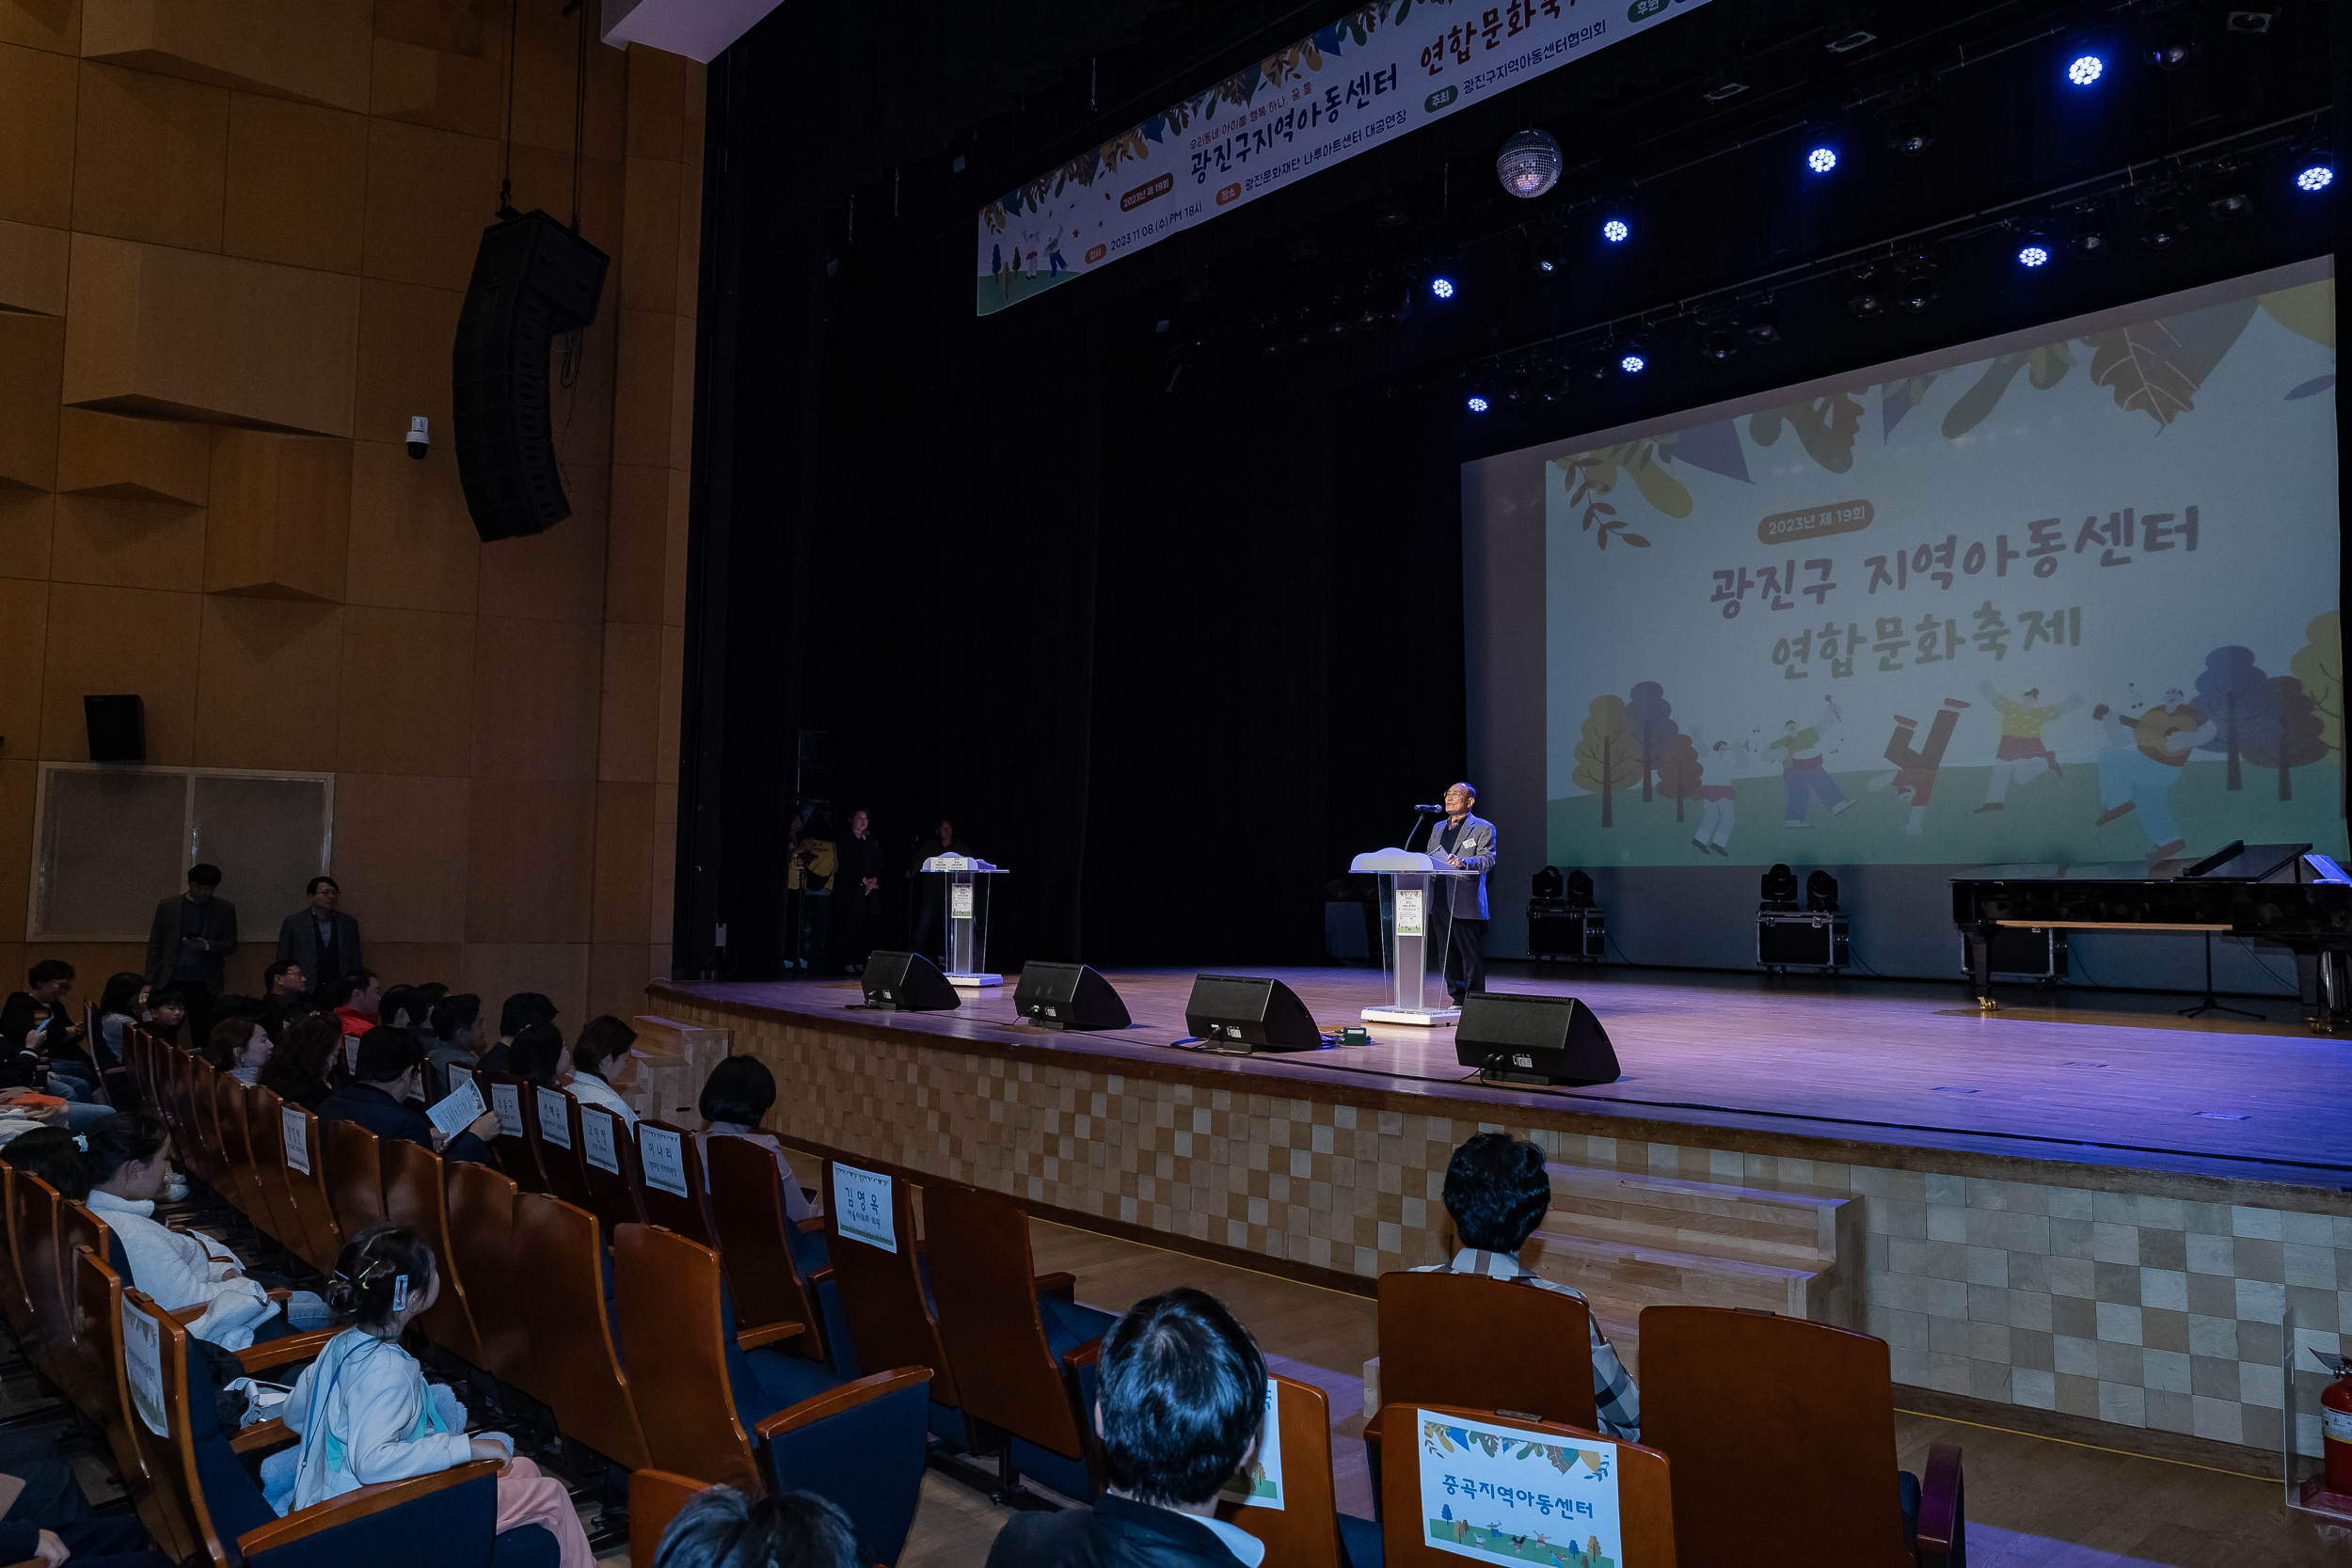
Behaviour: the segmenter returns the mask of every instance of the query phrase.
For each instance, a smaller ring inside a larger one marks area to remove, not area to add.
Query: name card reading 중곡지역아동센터
[[[1597,1436],[1587,1445],[1423,1410],[1414,1411],[1420,1460],[1420,1511],[1429,1544],[1439,1551],[1483,1560],[1542,1560],[1524,1557],[1524,1543],[1535,1543],[1541,1550],[1573,1546],[1581,1568],[1624,1568],[1618,1506],[1616,1445]]]
[[[832,1165],[834,1214],[840,1236],[895,1254],[898,1250],[893,1215],[892,1177],[866,1171],[834,1161]]]
[[[1218,1493],[1219,1500],[1246,1506],[1284,1510],[1283,1501],[1278,1383],[1271,1377],[1267,1378],[1260,1446],[1250,1464],[1232,1477]]]

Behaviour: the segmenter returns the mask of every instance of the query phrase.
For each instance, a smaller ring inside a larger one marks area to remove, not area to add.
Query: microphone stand
[[[1428,821],[1432,814],[1428,807],[1416,807],[1416,820],[1403,843],[1402,847],[1409,851],[1413,836],[1421,832],[1424,824]]]

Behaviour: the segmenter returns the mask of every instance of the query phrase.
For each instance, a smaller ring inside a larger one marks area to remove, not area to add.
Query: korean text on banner
[[[1617,1489],[1617,1446],[1596,1436],[1589,1445],[1563,1445],[1539,1434],[1416,1409],[1420,1464],[1420,1513],[1428,1543],[1438,1550],[1471,1558],[1547,1560],[1523,1552],[1519,1543],[1538,1543],[1538,1549],[1592,1568],[1620,1568],[1623,1562]]]
[[[1462,9],[1426,0],[1370,0],[1316,32],[1283,47],[992,201],[980,210],[976,227],[977,314],[993,313],[1403,135],[1483,98],[1579,59],[1707,2],[1703,0],[1630,0],[1620,19],[1613,5],[1578,9],[1574,0],[1510,0]]]
[[[886,1175],[861,1170],[836,1161],[832,1164],[834,1217],[841,1236],[896,1254],[897,1248],[893,1220],[892,1179]]]
[[[682,1147],[683,1137],[679,1132],[641,1125],[638,1132],[644,1185],[682,1197],[691,1196],[685,1177]]]

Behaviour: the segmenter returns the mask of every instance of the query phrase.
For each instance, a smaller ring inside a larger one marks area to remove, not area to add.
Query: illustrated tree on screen
[[[1601,826],[1613,827],[1613,792],[1632,784],[1641,771],[1636,737],[1625,700],[1611,694],[1594,699],[1577,746],[1573,783],[1601,797]]]
[[[2312,620],[2306,628],[2307,643],[2293,656],[2289,669],[2312,702],[2321,723],[2320,741],[2339,758],[2339,814],[2344,814],[2344,799],[2342,762],[2344,739],[2344,691],[2341,628],[2339,612],[2329,611]]]
[[[1672,708],[1657,681],[1645,681],[1633,686],[1627,705],[1627,715],[1635,731],[1641,769],[1642,798],[1646,802],[1653,799],[1652,777],[1662,767],[1680,733],[1671,720]]]
[[[2322,738],[2324,726],[2315,705],[2295,676],[2276,676],[2265,683],[2257,721],[2246,725],[2244,756],[2257,766],[2276,768],[2278,774],[2278,800],[2292,800],[2291,768],[2325,760],[2330,750]]]
[[[2215,736],[2199,750],[2224,752],[2227,760],[2226,788],[2233,791],[2242,788],[2241,767],[2246,734],[2265,724],[2265,705],[2270,678],[2255,663],[2251,649],[2233,644],[2211,651],[2196,682],[2197,706],[2216,726]]]
[[[1702,777],[1701,762],[1692,736],[1677,731],[1670,749],[1659,764],[1658,789],[1677,803],[1677,822],[1686,821],[1685,802],[1698,799]]]

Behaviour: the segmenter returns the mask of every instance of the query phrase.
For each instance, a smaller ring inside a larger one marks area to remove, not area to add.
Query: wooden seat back
[[[604,1292],[603,1246],[595,1215],[546,1194],[523,1194],[514,1203],[514,1253],[521,1272],[517,1284],[532,1357],[547,1391],[539,1396],[555,1410],[559,1431],[626,1468],[636,1469],[651,1464],[629,1378],[617,1356]]]
[[[13,1185],[13,1201],[17,1237],[17,1258],[30,1304],[35,1344],[25,1347],[45,1362],[44,1372],[70,1394],[72,1382],[72,1325],[57,1243],[62,1198],[44,1180],[18,1171]]]
[[[926,1245],[940,1342],[957,1375],[958,1397],[966,1414],[1071,1459],[1086,1457],[1090,1450],[1091,1415],[1078,1409],[1075,1384],[1051,1352],[1040,1312],[1026,1213],[1001,1195],[943,1185],[925,1188]]]
[[[132,1407],[129,1430],[153,1491],[157,1511],[172,1521],[172,1530],[194,1543],[189,1552],[217,1568],[226,1568],[232,1561],[204,1503],[192,1444],[180,1441],[189,1431],[186,1380],[186,1334],[183,1326],[126,1280],[119,1320],[127,1325],[140,1319],[154,1337],[161,1368],[163,1433],[155,1433],[139,1414],[136,1384],[126,1381],[125,1398]]]
[[[287,1104],[273,1091],[263,1088],[256,1091],[260,1115],[277,1125],[283,1178],[298,1227],[306,1241],[303,1257],[321,1272],[331,1272],[346,1240],[338,1223],[327,1177],[327,1154],[315,1114],[297,1104]]]
[[[373,1134],[357,1128],[366,1138],[382,1176],[381,1196],[385,1222],[416,1229],[433,1250],[441,1269],[441,1290],[434,1305],[418,1321],[429,1339],[477,1369],[496,1371],[476,1328],[469,1288],[452,1240],[442,1160],[431,1150],[403,1139],[377,1140]],[[354,1148],[342,1133],[351,1123],[331,1123],[336,1148]]]
[[[58,1260],[59,1310],[65,1339],[63,1351],[68,1377],[66,1391],[76,1406],[94,1418],[103,1419],[108,1402],[109,1371],[102,1358],[103,1347],[85,1335],[87,1325],[81,1307],[76,1259],[87,1248],[104,1260],[114,1256],[111,1228],[83,1203],[59,1197],[54,1232]]]
[[[623,1223],[646,1223],[640,1155],[632,1125],[604,1107],[580,1105],[579,1111],[581,1131],[580,1158],[592,1212],[596,1212],[609,1235]],[[595,1133],[600,1129],[608,1133],[614,1169],[608,1171],[590,1151],[598,1145]]]
[[[525,1299],[543,1288],[518,1258],[514,1218],[518,1192],[513,1179],[481,1164],[461,1162],[446,1164],[444,1177],[448,1237],[457,1276],[463,1280],[478,1345],[485,1360],[475,1363],[544,1403],[553,1402],[545,1390],[523,1310]]]
[[[22,1267],[16,1215],[15,1170],[0,1159],[0,1317],[4,1317],[12,1337],[22,1345],[31,1343],[35,1336],[32,1306]]]
[[[1615,1471],[1620,1545],[1615,1560],[1646,1568],[1674,1568],[1677,1560],[1677,1522],[1668,1458],[1652,1449],[1611,1440],[1569,1424],[1529,1419],[1518,1414],[1458,1406],[1409,1402],[1385,1404],[1378,1417],[1391,1439],[1384,1444],[1377,1484],[1386,1502],[1382,1530],[1383,1560],[1392,1567],[1459,1568],[1464,1544],[1509,1560],[1526,1560],[1524,1548],[1502,1544],[1485,1548],[1482,1538],[1499,1522],[1505,1536],[1532,1542],[1538,1532],[1558,1537],[1559,1546],[1549,1549],[1549,1561],[1575,1562],[1562,1548],[1582,1549],[1592,1538],[1559,1514],[1525,1504],[1504,1509],[1497,1499],[1483,1499],[1475,1505],[1441,1502],[1433,1515],[1421,1497],[1422,1451],[1427,1445],[1443,1451],[1453,1445],[1446,1429],[1454,1421],[1468,1421],[1518,1434],[1539,1449],[1518,1461],[1531,1472],[1524,1492],[1555,1488],[1572,1494],[1578,1464],[1609,1464]],[[1788,1560],[1821,1565],[1847,1560],[1807,1553]],[[1431,1544],[1441,1529],[1453,1537],[1451,1551]],[[1411,1430],[1423,1414],[1432,1418],[1424,1432]],[[1566,1452],[1556,1457],[1541,1450],[1554,1447]],[[1447,1507],[1457,1516],[1450,1522],[1441,1516]],[[1290,1449],[1285,1444],[1286,1487]]]
[[[892,1228],[897,1250],[893,1253],[842,1234],[835,1202],[825,1203],[829,1259],[846,1320],[850,1323],[859,1370],[868,1374],[904,1366],[921,1366],[932,1370],[930,1398],[939,1405],[957,1406],[961,1397],[918,1265],[919,1246],[906,1181],[891,1180]],[[831,1194],[831,1162],[826,1163],[822,1191]]]
[[[641,1173],[644,1168],[642,1139],[647,1131],[673,1135],[679,1140],[684,1193],[675,1193],[649,1179],[643,1181],[641,1190],[647,1221],[715,1249],[719,1244],[707,1212],[707,1179],[698,1138],[691,1132],[663,1121],[642,1121],[639,1129]]]
[[[548,1182],[548,1192],[564,1201],[595,1212],[580,1149],[580,1106],[568,1090],[531,1087],[525,1098],[525,1113],[537,1140],[541,1166]]]
[[[74,1275],[77,1307],[77,1341],[92,1372],[97,1407],[91,1413],[106,1441],[117,1471],[143,1526],[174,1561],[196,1549],[184,1521],[163,1504],[131,1429],[137,1418],[131,1405],[123,1346],[121,1310],[123,1283],[105,1260],[104,1248],[81,1247],[75,1251]]]
[[[1327,1400],[1321,1387],[1279,1375],[1273,1378],[1276,1398],[1269,1420],[1279,1437],[1280,1463],[1280,1508],[1250,1506],[1229,1500],[1217,1502],[1216,1516],[1264,1542],[1267,1560],[1295,1568],[1340,1568],[1343,1563],[1331,1458],[1331,1437]],[[1254,1473],[1263,1475],[1263,1452]]]
[[[475,1075],[485,1103],[497,1111],[501,1097],[511,1095],[517,1130],[509,1131],[504,1116],[491,1143],[500,1169],[511,1179],[521,1192],[546,1192],[548,1182],[539,1160],[532,1086],[514,1074],[478,1069]]]
[[[1672,1459],[1677,1482],[1676,1532],[1682,1561],[1704,1568],[1719,1564],[1771,1568],[1798,1562],[1852,1564],[1862,1568],[1907,1568],[1912,1563],[1894,1482],[1897,1463],[1890,1354],[1886,1343],[1871,1336],[1791,1317],[1730,1308],[1653,1305],[1640,1314],[1642,1427],[1645,1443]],[[1804,1457],[1787,1465],[1758,1462],[1774,1453]]]
[[[656,1562],[660,1544],[672,1522],[696,1494],[708,1489],[708,1483],[657,1469],[642,1469],[630,1474],[628,1487],[629,1562],[650,1566]]]
[[[811,1360],[824,1361],[826,1353],[815,1298],[793,1258],[790,1242],[797,1228],[787,1216],[782,1186],[784,1167],[770,1148],[746,1137],[721,1134],[709,1138],[703,1148],[707,1166],[709,1209],[739,1324],[745,1328],[793,1321],[808,1326],[798,1341],[800,1353]]]
[[[231,1188],[227,1195],[256,1230],[283,1245],[289,1229],[279,1211],[283,1202],[273,1203],[253,1148],[246,1087],[232,1077],[199,1061],[197,1081],[200,1096],[215,1106],[225,1175]]]
[[[732,1486],[755,1497],[767,1489],[749,1433],[742,1428],[732,1395],[723,1335],[721,1255],[675,1233],[637,1223],[616,1228],[612,1247],[620,1332],[651,1463],[664,1470]]]
[[[173,1047],[167,1053],[179,1085],[179,1097],[183,1109],[183,1122],[194,1130],[194,1142],[187,1149],[205,1182],[224,1199],[242,1208],[245,1201],[237,1173],[230,1161],[215,1085],[215,1070],[200,1057]]]
[[[385,1222],[386,1212],[383,1173],[376,1134],[355,1122],[339,1120],[318,1123],[313,1126],[324,1148],[326,1190],[330,1212],[346,1243]]]
[[[1394,1272],[1381,1275],[1377,1284],[1380,1393],[1384,1404],[1410,1402],[1518,1410],[1589,1432],[1597,1422],[1589,1344],[1590,1312],[1581,1298],[1520,1283],[1472,1275]],[[1496,1346],[1523,1347],[1527,1354],[1497,1354]]]
[[[242,1089],[243,1109],[255,1180],[280,1227],[272,1234],[292,1253],[307,1261],[313,1261],[313,1244],[306,1214],[297,1202],[291,1182],[292,1172],[285,1156],[281,1101],[273,1091],[252,1085]],[[233,1076],[223,1074],[225,1080],[234,1084]]]

